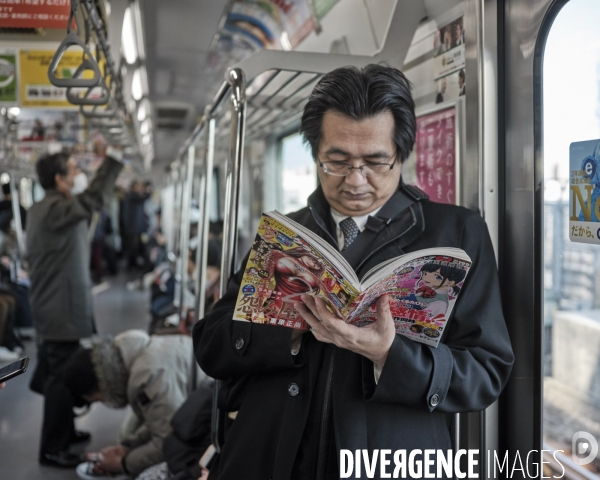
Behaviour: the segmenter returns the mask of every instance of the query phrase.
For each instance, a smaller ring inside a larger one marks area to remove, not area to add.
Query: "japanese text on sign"
[[[417,119],[416,165],[417,185],[430,196],[431,200],[439,203],[456,204],[457,197],[456,192],[457,188],[456,167],[457,160],[456,155],[456,109],[452,107],[442,111],[422,116]]]

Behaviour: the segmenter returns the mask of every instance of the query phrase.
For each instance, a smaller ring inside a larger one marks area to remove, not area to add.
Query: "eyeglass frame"
[[[347,163],[349,170],[345,175],[341,175],[328,172],[326,166],[329,163],[345,163],[343,162],[335,161],[323,162],[317,157],[317,161],[325,173],[328,175],[339,177],[345,177],[350,175],[354,169],[359,170],[360,172],[365,178],[369,176],[373,178],[382,178],[387,176],[392,169],[398,159],[397,154],[391,164],[381,162],[383,163],[371,163],[370,165],[372,166],[387,165],[389,168],[389,170],[383,174],[378,176],[366,175],[363,170],[364,166],[369,166],[368,163],[355,167]]]

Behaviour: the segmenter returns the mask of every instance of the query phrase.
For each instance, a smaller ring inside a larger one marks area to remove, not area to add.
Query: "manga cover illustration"
[[[333,313],[342,318],[348,314],[348,306],[359,294],[322,255],[294,232],[274,219],[264,215],[261,220],[258,231],[244,275],[236,307],[234,319],[251,321],[257,323],[267,323],[294,328],[307,329],[307,325],[294,309],[294,302],[300,301],[300,295],[305,294],[321,297]]]
[[[387,293],[390,298],[390,308],[393,315],[397,333],[429,345],[437,346],[470,267],[470,262],[440,255],[421,257],[401,266],[383,281],[376,284],[362,294],[351,308],[353,312],[347,322],[359,326],[364,326],[376,320],[375,302],[382,295]]]
[[[580,142],[575,142],[570,144],[570,191],[569,236],[571,241],[585,243],[600,244],[600,139]]]

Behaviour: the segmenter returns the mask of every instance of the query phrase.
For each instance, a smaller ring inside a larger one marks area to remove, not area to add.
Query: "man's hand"
[[[390,348],[395,337],[395,327],[389,305],[389,298],[385,295],[379,298],[377,302],[377,321],[365,327],[360,328],[346,323],[335,316],[327,309],[324,301],[320,298],[302,294],[302,303],[298,302],[294,304],[296,309],[310,326],[313,334],[317,340],[327,343],[332,343],[339,347],[355,352],[371,360],[381,368],[385,363]]]
[[[123,456],[127,454],[129,450],[127,447],[120,445],[114,446],[107,447],[101,450],[101,460],[97,463],[98,467],[104,471],[111,473],[117,473],[122,472],[121,461]]]

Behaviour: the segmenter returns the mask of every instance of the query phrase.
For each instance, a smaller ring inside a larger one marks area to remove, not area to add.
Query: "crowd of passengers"
[[[27,240],[25,256],[19,253],[10,184],[2,185],[3,197],[0,203],[0,362],[4,364],[22,358],[27,341],[37,336],[38,360],[29,388],[45,398],[39,458],[41,465],[62,468],[78,468],[78,475],[92,478],[123,473],[132,478],[149,479],[167,478],[197,479],[209,472],[200,468],[199,460],[210,444],[210,423],[212,399],[212,381],[201,371],[192,355],[191,329],[196,314],[186,307],[182,315],[175,305],[175,265],[168,259],[165,238],[161,226],[161,209],[150,182],[132,181],[128,190],[115,184],[121,165],[121,152],[109,148],[102,166],[91,181],[68,152],[42,156],[36,164],[39,181],[45,191],[45,197],[28,211],[19,205],[22,230]],[[128,330],[114,337],[98,335],[91,309],[91,288],[118,274],[127,271],[127,289],[148,290],[150,298],[150,317],[147,330]],[[97,452],[83,455],[72,452],[72,445],[89,441],[92,434],[74,428],[74,407],[87,407],[98,401],[115,408],[131,407],[113,444]],[[206,279],[206,310],[218,299],[222,222],[215,222],[210,225]],[[192,205],[192,220],[188,256],[188,291],[194,294],[199,211]],[[91,346],[83,348],[78,341],[92,336]]]

